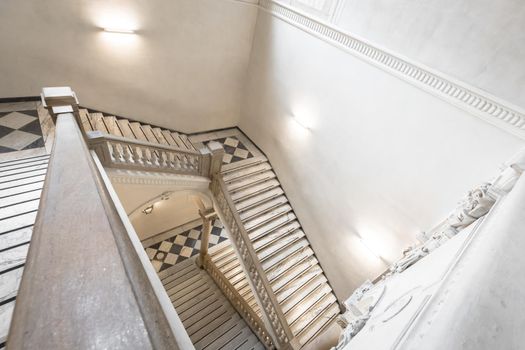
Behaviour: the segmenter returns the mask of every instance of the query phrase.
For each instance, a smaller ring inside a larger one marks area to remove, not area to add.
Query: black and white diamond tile
[[[29,110],[5,112],[0,112],[0,153],[3,153],[41,147],[44,147],[44,141],[37,110]]]
[[[201,243],[202,225],[200,225],[145,248],[146,252],[156,271],[159,272],[174,265],[199,254]],[[225,229],[219,219],[215,219],[211,232],[209,240],[209,248],[228,239]]]
[[[253,157],[253,155],[243,143],[235,136],[231,136],[212,140],[219,143],[224,147],[225,153],[223,159],[223,164],[228,164],[243,160],[248,159]]]

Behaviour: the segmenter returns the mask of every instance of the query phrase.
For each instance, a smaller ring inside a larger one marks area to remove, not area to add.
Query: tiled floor
[[[159,272],[198,254],[200,251],[202,226],[199,225],[156,243],[145,248],[146,252],[156,271]],[[226,240],[227,240],[226,232],[220,220],[216,219],[214,222],[209,241],[209,248]]]
[[[262,154],[258,148],[238,129],[234,128],[215,132],[193,135],[189,137],[191,141],[198,150],[209,142],[214,141],[221,143],[225,151],[223,162],[224,165],[230,164],[255,157],[261,156]]]
[[[0,153],[5,153],[10,152],[45,147],[44,137],[41,126],[37,109],[38,107],[38,102],[19,102],[15,103],[0,103]]]

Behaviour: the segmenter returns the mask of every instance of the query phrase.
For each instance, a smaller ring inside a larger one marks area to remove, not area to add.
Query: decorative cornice
[[[415,63],[371,44],[355,36],[343,32],[326,23],[312,18],[308,15],[272,0],[259,0],[260,8],[283,20],[332,44],[348,51],[352,54],[386,71],[399,77],[416,86],[421,88],[434,95],[496,126],[521,138],[525,139],[525,111],[520,108],[489,94],[420,64]]]

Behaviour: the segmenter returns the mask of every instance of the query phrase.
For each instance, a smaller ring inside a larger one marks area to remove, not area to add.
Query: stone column
[[[201,237],[201,242],[199,258],[198,257],[197,263],[200,268],[203,268],[204,259],[208,254],[209,239],[213,225],[213,221],[216,217],[217,214],[213,208],[204,211],[199,209],[199,214],[203,221]]]

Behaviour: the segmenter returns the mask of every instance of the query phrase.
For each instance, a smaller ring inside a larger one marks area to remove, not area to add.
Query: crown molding
[[[309,15],[285,5],[272,0],[259,0],[259,8],[274,16],[335,46],[346,51],[359,58],[421,89],[449,103],[470,113],[495,126],[520,138],[525,140],[525,110],[519,107],[456,79],[423,65],[410,60],[358,37],[344,32],[330,24],[314,19]]]

